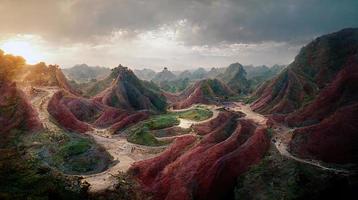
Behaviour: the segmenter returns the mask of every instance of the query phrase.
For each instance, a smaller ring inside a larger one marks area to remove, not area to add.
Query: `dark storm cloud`
[[[186,22],[176,27],[179,37],[186,45],[214,45],[220,43],[256,43],[264,41],[271,41],[295,43],[300,43],[321,34],[338,30],[347,27],[358,27],[358,0],[352,0],[179,0],[66,0],[62,1],[38,0],[29,0],[25,1],[15,0],[0,0],[0,17],[2,26],[0,34],[26,33],[37,34],[53,41],[84,42],[90,43],[101,37],[105,37],[116,31],[125,30],[129,36],[134,36],[138,33],[155,30],[164,25],[171,26],[181,20]]]

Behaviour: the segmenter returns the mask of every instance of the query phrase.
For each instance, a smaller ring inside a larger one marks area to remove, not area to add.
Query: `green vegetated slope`
[[[108,76],[101,80],[93,79],[88,82],[85,83],[75,84],[76,86],[75,87],[79,88],[83,93],[84,96],[88,97],[92,97],[98,94],[103,91],[107,88],[110,87],[113,82],[117,77],[119,73],[119,71],[114,68],[115,69],[111,69],[111,73]]]
[[[185,78],[183,79],[179,79],[168,81],[163,81],[159,83],[158,83],[161,89],[168,92],[175,93],[180,92],[186,89],[192,82],[189,78]]]
[[[86,174],[97,173],[105,170],[111,161],[110,155],[101,147],[96,144],[93,140],[88,137],[81,136],[77,134],[61,132],[59,133],[53,133],[44,131],[28,137],[25,144],[29,146],[29,151],[36,157],[42,160],[51,166],[67,174]]]
[[[270,200],[283,199],[287,200],[300,199],[350,199],[349,197],[353,196],[354,188],[357,188],[357,183],[351,182],[349,178],[345,176],[335,174],[331,172],[322,170],[318,168],[289,159],[284,157],[272,146],[266,157],[258,164],[254,166],[246,173],[238,178],[237,185],[234,192],[235,199],[239,200],[250,200],[255,199]]]
[[[223,81],[234,91],[239,94],[247,94],[249,91],[249,86],[250,88],[249,82],[246,78],[246,72],[243,66],[239,63],[234,63],[227,67],[227,68],[225,72],[217,77],[218,78]]]
[[[8,134],[0,143],[0,199],[86,199],[88,186],[81,184],[80,179],[76,177],[65,177],[60,173],[50,168],[35,156],[28,149],[30,145],[34,146],[40,144],[33,143],[29,143],[28,138],[28,134],[22,130],[18,129],[12,129]]]
[[[126,67],[120,65],[112,70],[118,75],[115,80],[111,85],[111,86],[97,96],[96,98],[100,99],[101,102],[105,104],[113,107],[125,109],[142,110],[150,110],[162,112],[166,110],[167,102],[166,104],[166,99],[161,93],[154,89],[153,90],[154,86],[137,78],[133,72]]]
[[[192,120],[197,121],[201,121],[210,118],[213,114],[211,110],[205,109],[196,108],[191,110],[180,112],[179,111],[178,115],[180,118]]]
[[[213,115],[212,111],[203,108],[197,107],[198,108],[191,109],[186,111],[176,112],[159,115],[153,116],[149,119],[139,123],[129,128],[125,131],[128,135],[127,140],[132,143],[144,145],[149,146],[158,146],[167,144],[166,142],[160,141],[156,139],[152,132],[154,131],[163,129],[175,126],[179,124],[179,118],[197,121],[201,121],[209,118]]]

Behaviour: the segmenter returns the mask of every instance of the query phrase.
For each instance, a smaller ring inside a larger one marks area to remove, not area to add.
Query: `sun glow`
[[[14,55],[21,56],[27,60],[25,61],[29,64],[35,64],[39,62],[44,60],[44,54],[42,53],[41,52],[39,44],[36,44],[36,38],[29,36],[22,36],[20,37],[16,37],[5,40],[0,42],[0,49],[1,49],[6,53],[12,54]]]

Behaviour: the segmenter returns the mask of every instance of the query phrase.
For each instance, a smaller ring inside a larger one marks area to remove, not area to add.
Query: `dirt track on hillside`
[[[108,169],[100,173],[88,175],[76,175],[78,176],[82,176],[84,181],[88,182],[90,185],[90,193],[112,188],[116,182],[116,177],[114,176],[120,172],[126,172],[134,162],[154,157],[164,150],[165,150],[167,146],[153,147],[139,145],[128,142],[126,138],[118,135],[112,135],[108,129],[98,129],[93,127],[93,130],[85,133],[93,138],[95,142],[103,147],[113,158],[113,163],[108,168]],[[54,134],[65,131],[55,123],[51,121],[51,117],[47,110],[48,104],[51,98],[61,88],[55,87],[38,87],[34,88],[35,94],[31,101],[32,105],[38,113],[41,121],[44,127]],[[193,124],[203,123],[217,117],[219,111],[212,108],[213,116],[206,120],[200,122],[181,119],[181,127],[191,126]],[[159,140],[174,140],[175,138],[181,136],[175,136],[173,137],[165,137]]]
[[[291,139],[294,129],[285,126],[281,124],[276,124],[274,129],[273,142],[276,148],[282,156],[284,156],[302,163],[311,165],[319,168],[337,173],[339,173],[346,174],[350,172],[346,170],[333,168],[325,166],[326,165],[321,162],[316,160],[309,160],[300,158],[293,155],[286,149],[288,149],[288,145]],[[241,103],[234,103],[235,106],[231,108],[232,109],[230,110],[243,112],[243,113],[247,115],[244,117],[253,121],[259,126],[261,126],[267,128],[266,124],[267,120],[268,119],[264,116],[251,110],[250,106],[244,104],[240,102]]]
[[[90,183],[90,192],[95,192],[107,189],[111,189],[117,181],[115,175],[119,172],[126,172],[134,162],[154,157],[164,150],[168,146],[151,147],[129,143],[126,138],[117,135],[113,136],[107,129],[99,129],[93,128],[93,130],[86,133],[88,135],[92,137],[96,143],[102,146],[113,158],[113,163],[107,170],[100,173],[89,175],[78,175],[83,177],[83,181]],[[32,105],[39,114],[39,117],[44,127],[55,134],[56,133],[64,130],[55,123],[50,120],[51,118],[47,110],[47,106],[50,99],[59,89],[55,87],[43,87],[41,88],[35,88],[37,94],[31,101]],[[290,154],[287,150],[287,145],[290,139],[290,135],[293,130],[283,126],[280,126],[275,129],[276,134],[273,136],[275,140],[274,144],[278,151],[284,156],[295,160],[299,162],[315,166],[325,170],[333,171],[339,173],[343,173],[346,171],[330,168],[323,165],[317,161],[301,159]],[[250,119],[259,126],[266,127],[267,118],[264,116],[252,111],[250,107],[241,103],[233,103],[236,106],[229,108],[234,111],[240,111],[246,114],[245,118]],[[180,123],[178,126],[182,128],[189,128],[191,125],[196,124],[204,123],[217,117],[219,113],[216,106],[206,106],[213,112],[213,116],[208,119],[201,121],[195,121],[183,119],[180,119]],[[177,135],[179,136],[164,137],[159,140],[174,140],[175,138],[185,136],[183,135]],[[185,109],[177,110],[169,110],[174,112],[190,110],[193,107]],[[189,133],[189,135],[195,135],[195,133]]]

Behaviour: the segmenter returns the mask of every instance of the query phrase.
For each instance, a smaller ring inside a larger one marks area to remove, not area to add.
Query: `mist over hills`
[[[158,73],[149,69],[136,70],[120,65],[112,69],[79,65],[63,70],[57,65],[44,64],[28,65],[23,58],[0,52],[0,134],[3,138],[0,142],[0,197],[47,197],[53,195],[62,199],[86,199],[90,196],[95,199],[107,198],[112,199],[318,199],[324,199],[328,196],[350,198],[357,189],[358,141],[358,28],[350,28],[318,37],[303,47],[292,63],[287,66],[278,65],[268,66],[245,66],[237,62],[226,67],[206,69],[200,68],[182,71],[172,71],[166,67]]]
[[[89,66],[86,64],[78,64],[80,65],[76,65],[70,68],[65,68],[64,67],[63,72],[70,80],[74,80],[80,83],[84,82],[88,82],[92,80],[93,79],[102,79],[108,75],[109,75],[110,71],[110,69],[105,67],[93,66]]]

